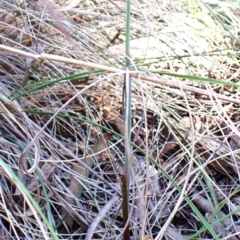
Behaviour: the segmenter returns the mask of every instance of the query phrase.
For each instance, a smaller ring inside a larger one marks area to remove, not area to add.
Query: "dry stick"
[[[120,196],[119,195],[115,195],[109,200],[101,210],[96,217],[92,222],[87,231],[86,235],[85,240],[91,240],[93,235],[95,231],[95,230],[100,222],[104,217],[106,214],[111,208],[120,198]]]
[[[23,56],[30,57],[37,60],[41,59],[44,60],[50,60],[72,64],[80,65],[81,66],[88,67],[93,69],[97,69],[109,72],[116,73],[123,70],[117,68],[109,67],[104,65],[78,60],[73,59],[59,56],[50,54],[43,54],[45,53],[38,54],[34,54],[17,49],[0,44],[0,49],[6,50]],[[153,83],[160,84],[176,88],[179,88],[179,84],[183,90],[209,96],[209,91],[195,87],[189,86],[185,84],[178,80],[170,80],[166,78],[162,77],[151,77],[144,75],[144,72],[130,71],[129,72],[129,76],[136,78],[140,78],[145,81]],[[234,99],[230,97],[225,96],[221,94],[216,93],[215,96],[219,99],[226,101],[235,103],[240,104],[240,100]]]
[[[125,229],[124,230],[123,235],[123,239],[126,240],[130,240],[130,225],[128,219],[129,219],[128,206],[129,205],[128,198],[128,193],[129,191],[126,176],[126,174],[122,174],[121,178],[122,182],[122,195],[123,201],[122,199],[123,219],[123,225]]]

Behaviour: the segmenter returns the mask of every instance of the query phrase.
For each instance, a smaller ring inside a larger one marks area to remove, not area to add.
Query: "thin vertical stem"
[[[128,211],[128,203],[129,205],[128,198],[128,194],[129,190],[127,186],[126,175],[124,174],[121,175],[122,189],[123,207],[123,224],[125,229],[123,234],[124,240],[130,240],[130,232],[129,227],[130,227],[128,219],[129,216]],[[127,227],[126,225],[127,223]]]
[[[126,55],[125,61],[126,71],[124,84],[123,97],[124,110],[123,112],[124,116],[125,130],[124,135],[125,133],[125,165],[124,167],[125,173],[122,177],[123,204],[123,215],[124,226],[126,227],[124,233],[124,240],[130,240],[130,233],[129,226],[125,226],[125,224],[127,224],[129,216],[129,189],[131,169],[131,150],[130,146],[131,132],[131,88],[132,90],[131,83],[131,78],[129,75],[129,69],[131,64],[130,57],[130,28],[131,6],[131,2],[130,0],[126,0],[126,47],[125,51]]]

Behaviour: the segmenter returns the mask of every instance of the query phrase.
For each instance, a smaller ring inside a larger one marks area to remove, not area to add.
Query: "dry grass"
[[[122,95],[124,74],[125,18],[125,1],[23,1],[2,0],[0,4],[0,56],[0,110],[0,172],[0,238],[5,239],[123,239],[122,192],[121,176],[124,172],[125,151]],[[132,1],[131,36],[132,98],[131,176],[129,194],[129,219],[131,239],[239,239],[239,146],[239,74],[238,45],[239,17],[237,3],[226,1],[160,1]]]

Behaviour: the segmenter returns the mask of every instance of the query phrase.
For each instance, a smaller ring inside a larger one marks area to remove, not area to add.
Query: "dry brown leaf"
[[[185,240],[186,238],[186,236],[183,236],[181,235],[179,230],[175,229],[170,226],[169,226],[166,231],[165,238],[167,240],[176,240],[174,239],[181,240]]]
[[[54,170],[56,166],[51,163],[47,162],[45,162],[41,168],[42,176],[44,181],[46,182],[50,176],[51,174]],[[27,181],[26,186],[27,187],[29,191],[33,191],[37,186],[37,179],[32,177]]]
[[[96,153],[103,150],[106,146],[106,144],[110,139],[112,136],[111,134],[107,133],[106,133],[102,135],[102,136],[95,144],[93,148],[93,151],[89,151],[89,155],[91,155],[94,153]],[[68,187],[71,193],[76,197],[83,187],[81,183],[74,177],[76,176],[71,175],[69,187]],[[88,172],[83,166],[75,165],[73,167],[74,172],[75,172],[84,177],[87,177],[87,172]],[[71,215],[68,215],[65,220],[65,221],[68,225],[70,228],[72,225],[74,220]],[[91,167],[94,161],[93,161],[92,157],[87,157],[85,163],[90,167]],[[66,201],[70,204],[74,204],[75,199],[70,197],[66,197]],[[66,213],[68,213],[65,208],[62,208],[62,213],[63,217]],[[101,153],[100,155],[95,155],[94,157],[95,159],[99,159],[101,157]]]
[[[233,135],[235,136],[232,136],[229,142],[230,147],[232,151],[234,151],[240,149],[240,137],[237,135]],[[240,160],[240,155],[238,152],[237,154],[231,155],[231,161],[232,161],[234,165],[233,168],[235,172],[235,173],[239,174]]]
[[[226,174],[226,173],[231,175],[231,173],[232,175],[235,171],[232,165],[229,163],[224,159],[217,159],[219,160],[210,162],[210,165],[215,169],[221,172],[222,173]]]
[[[176,147],[178,143],[173,139],[171,139],[171,140],[165,143],[160,152],[159,156],[158,158],[160,162],[162,158],[164,154],[165,154],[175,147]]]
[[[41,194],[42,196],[42,193],[40,193],[38,185],[38,181],[36,177],[29,177],[28,181],[26,182],[26,186],[27,188],[30,192],[36,190],[37,187],[37,196],[35,198],[36,202],[38,202],[38,204],[41,200],[39,196]],[[56,166],[51,163],[47,162],[45,162],[42,167],[41,169],[42,175],[44,181],[47,182],[47,181],[51,174],[54,170]],[[32,216],[33,214],[30,208],[25,212],[25,216]],[[52,195],[50,191],[49,193],[49,198],[51,194]]]

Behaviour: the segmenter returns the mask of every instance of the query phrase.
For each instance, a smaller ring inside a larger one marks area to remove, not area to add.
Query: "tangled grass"
[[[3,0],[0,4],[0,92],[0,140],[1,144],[0,153],[0,238],[5,239],[199,239],[239,239],[239,146],[239,103],[239,61],[238,57],[239,9],[236,1],[132,1],[131,6],[131,30],[126,24],[127,5],[122,1],[51,1]],[[131,116],[124,116],[126,106],[123,100],[124,79],[132,79],[130,100]],[[130,46],[131,66],[125,71],[125,44]],[[130,142],[126,134],[126,119],[132,124]],[[126,158],[130,171],[126,177]],[[129,176],[129,188],[125,181]],[[124,35],[130,35],[130,42]]]

